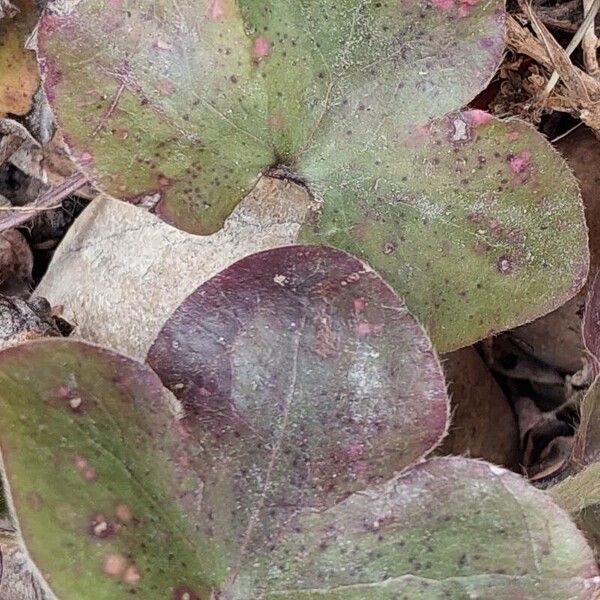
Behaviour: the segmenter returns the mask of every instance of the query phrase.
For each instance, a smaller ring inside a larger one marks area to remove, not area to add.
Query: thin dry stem
[[[567,57],[569,57],[582,40],[592,24],[595,22],[595,18],[600,8],[600,0],[593,0],[581,25],[564,51]],[[556,68],[545,88],[543,95],[547,97],[555,86],[561,76]],[[530,17],[533,16],[532,25],[535,30],[536,26],[533,20],[536,20],[535,14],[530,5],[525,5],[526,11]],[[554,37],[550,36],[555,43]],[[546,43],[545,36],[543,41]],[[539,36],[541,34],[536,30]]]
[[[67,179],[61,184],[50,189],[40,195],[32,205],[23,207],[3,207],[0,213],[0,232],[16,227],[25,223],[35,214],[40,211],[49,210],[60,207],[62,201],[82,187],[87,183],[87,179],[82,173],[76,173]]]
[[[585,68],[590,75],[597,77],[600,72],[597,56],[598,38],[595,32],[595,28],[593,25],[595,21],[595,16],[598,11],[599,4],[596,8],[596,12],[590,26],[585,31],[581,43]],[[583,0],[584,16],[589,15],[594,5],[593,0]]]

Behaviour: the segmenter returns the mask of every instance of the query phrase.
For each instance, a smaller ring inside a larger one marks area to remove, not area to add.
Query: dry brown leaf
[[[22,280],[30,280],[33,266],[33,256],[30,247],[22,234],[17,230],[14,229],[0,233],[0,285],[13,276]]]
[[[519,437],[516,421],[507,399],[485,363],[474,347],[467,347],[445,356],[443,362],[444,370],[449,386],[453,413],[451,425],[448,434],[439,450],[440,454],[457,454],[480,458],[517,470],[520,451]]]
[[[37,64],[34,52],[25,49],[25,43],[34,28],[38,16],[35,0],[13,0],[13,5],[19,11],[10,18],[6,17],[0,20],[0,117],[8,114],[23,115],[30,110],[33,97],[39,86],[39,77]]]
[[[537,100],[547,109],[570,113],[580,118],[600,136],[600,82],[589,74],[574,65],[563,48],[558,43],[530,6],[524,5],[525,10],[537,37],[512,16],[507,14],[507,45],[517,53],[528,55],[551,72],[556,71],[561,78],[559,84],[548,97],[541,95]]]
[[[595,32],[595,27],[593,25],[587,29],[581,42],[583,54],[584,62],[587,72],[596,78],[600,72],[600,68],[598,64],[597,54],[598,42],[598,38]],[[586,15],[592,8],[593,0],[583,0],[584,12]]]
[[[10,18],[17,14],[18,10],[9,0],[0,0],[0,19],[5,18]]]

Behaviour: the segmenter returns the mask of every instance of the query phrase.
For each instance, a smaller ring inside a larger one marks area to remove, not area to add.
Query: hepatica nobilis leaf
[[[539,134],[520,122],[501,122],[480,111],[453,112],[468,102],[491,78],[503,52],[503,3],[499,0],[395,0],[311,1],[199,0],[159,1],[90,0],[79,2],[70,14],[46,14],[39,26],[39,53],[47,93],[77,163],[105,192],[134,202],[146,196],[158,202],[155,213],[176,226],[200,235],[214,233],[264,172],[304,181],[319,203],[299,233],[299,241],[323,243],[353,252],[369,262],[405,297],[409,307],[428,328],[439,350],[448,350],[539,316],[563,302],[581,286],[587,271],[586,231],[577,185],[564,164]]]
[[[597,568],[586,542],[564,513],[517,475],[485,463],[463,458],[420,459],[442,438],[449,414],[441,368],[424,332],[390,288],[361,262],[337,250],[294,246],[248,256],[202,286],[172,315],[148,356],[173,396],[149,367],[82,341],[56,339],[32,342],[0,352],[0,445],[13,507],[30,554],[59,600],[125,600],[135,596],[146,600],[391,599],[403,595],[409,598],[592,599],[599,589]]]
[[[423,330],[390,287],[364,263],[340,251],[318,246],[288,246],[254,254],[235,263],[197,289],[169,318],[149,352],[148,363],[181,401],[187,413],[197,415],[221,440],[214,454],[217,464],[234,454],[241,443],[247,448],[238,469],[249,473],[261,463],[264,471],[277,450],[276,468],[271,474],[271,488],[282,495],[276,503],[293,508],[299,501],[319,505],[330,495],[333,499],[404,469],[429,452],[444,436],[448,415],[448,399],[438,361]],[[294,479],[298,488],[287,480],[292,470],[304,475]],[[262,494],[261,482],[255,490],[245,489],[244,495]],[[275,447],[263,441],[279,439]]]

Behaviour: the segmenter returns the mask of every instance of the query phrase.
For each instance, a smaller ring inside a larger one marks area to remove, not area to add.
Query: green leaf
[[[584,395],[580,408],[580,419],[571,456],[564,472],[567,476],[557,484],[550,488],[549,492],[557,503],[569,513],[585,534],[598,557],[600,557],[600,377],[596,378]],[[589,354],[588,361],[590,371],[597,374],[600,358],[600,278],[597,274],[590,287],[583,316],[582,335],[585,346]]]
[[[596,558],[600,559],[600,462],[594,462],[550,488],[549,492],[554,501],[572,516],[574,520],[585,535],[596,554]]]
[[[539,134],[519,122],[498,122],[479,110],[443,116],[467,103],[491,78],[504,50],[502,1],[441,0],[259,1],[247,0],[158,1],[87,0],[68,15],[46,14],[39,27],[40,60],[45,77],[45,88],[72,153],[82,169],[107,193],[132,201],[157,202],[156,214],[190,233],[214,233],[263,172],[304,181],[320,203],[298,240],[328,244],[358,254],[386,277],[431,332],[437,347],[444,352],[532,319],[560,305],[581,287],[587,272],[586,228],[576,183],[563,162]]]
[[[391,599],[403,594],[410,598],[591,598],[600,590],[600,577],[589,547],[565,514],[517,475],[488,464],[462,458],[420,459],[439,441],[446,428],[448,401],[439,363],[424,332],[390,288],[359,260],[334,249],[292,246],[255,254],[226,269],[192,294],[166,324],[150,353],[150,361],[179,398],[172,396],[150,368],[112,352],[74,340],[50,339],[12,347],[0,353],[0,443],[10,500],[29,552],[60,600],[125,600],[135,596],[146,600]]]
[[[573,451],[566,469],[567,477],[549,490],[556,503],[568,512],[585,534],[598,557],[600,557],[600,379],[597,378],[587,391],[581,403],[580,412],[580,423],[576,435]],[[587,345],[598,349],[598,339],[590,340],[591,330],[587,327],[590,323],[588,316],[591,308],[597,311],[597,300],[598,286],[596,281],[593,294],[588,305],[584,319],[584,336]]]
[[[393,145],[384,146],[366,133],[377,129],[376,122],[366,123],[361,135],[363,150],[326,146],[317,160],[303,166],[308,179],[326,200],[315,222],[307,225],[300,239],[339,247],[366,259],[406,300],[408,306],[424,322],[438,349],[445,351],[531,320],[566,301],[583,285],[587,272],[588,251],[582,209],[577,200],[576,182],[563,163],[532,128],[520,122],[503,123],[480,111],[465,111],[428,124],[427,128],[404,131],[392,117],[380,124],[380,135],[388,139],[401,139],[411,152],[401,156]],[[351,125],[351,114],[337,117]]]
[[[321,598],[345,600],[391,599],[477,598],[494,600],[592,598],[599,584],[591,555],[576,528],[544,494],[510,471],[479,461],[456,457],[432,459],[419,465],[405,475],[378,488],[354,495],[327,511],[309,516],[295,532],[282,540],[276,549],[262,558],[260,567],[269,568],[269,585],[287,590],[266,594],[268,599],[315,600]]]
[[[397,598],[401,592],[409,598],[557,599],[572,598],[591,600],[600,589],[597,568],[581,535],[560,510],[519,476],[486,463],[462,458],[440,458],[427,461],[400,477],[365,489],[317,512],[309,503],[296,511],[267,500],[253,525],[262,534],[250,543],[232,539],[239,510],[246,508],[242,496],[237,504],[228,493],[246,485],[260,472],[242,473],[235,468],[238,456],[234,453],[213,472],[213,480],[200,478],[202,464],[211,460],[214,447],[227,440],[207,433],[202,418],[173,419],[174,400],[161,390],[157,377],[146,367],[102,349],[71,340],[45,340],[14,347],[0,354],[1,437],[4,466],[21,531],[30,553],[60,600],[126,600],[134,594],[147,600],[168,600],[228,598],[234,600],[342,598],[352,600]],[[278,534],[265,537],[263,522],[288,511],[289,518],[278,522]],[[222,508],[213,514],[210,498],[217,478]],[[240,453],[255,449],[239,446]],[[210,447],[201,443],[212,437]]]
[[[292,168],[312,140],[346,103],[386,90],[375,107],[365,106],[375,119],[390,111],[404,113],[403,121],[416,125],[466,103],[489,79],[503,51],[500,1],[465,7],[461,17],[458,6],[444,10],[431,3],[357,0],[346,2],[283,1],[267,2],[222,0],[138,2],[134,6],[123,0],[94,0],[82,3],[68,16],[46,14],[39,27],[40,56],[47,92],[78,161],[106,191],[120,198],[160,193],[159,215],[191,232],[208,233],[218,230],[233,208],[251,188],[260,172],[280,163]]]
[[[103,349],[72,340],[41,340],[13,347],[0,354],[0,435],[5,475],[9,484],[9,494],[29,553],[61,600],[114,600],[131,597],[132,589],[142,598],[179,598],[167,595],[180,586],[191,586],[206,599],[219,559],[191,540],[189,526],[175,502],[168,482],[172,468],[163,452],[175,427],[167,394],[157,376],[147,367]]]

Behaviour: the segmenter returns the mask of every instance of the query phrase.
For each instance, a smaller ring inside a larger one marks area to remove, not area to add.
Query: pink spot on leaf
[[[452,9],[454,6],[454,0],[432,0],[434,6],[444,11],[448,11]]]
[[[173,44],[164,40],[159,39],[155,44],[154,47],[158,49],[159,50],[168,51],[172,51],[174,48]]]
[[[71,394],[71,392],[69,388],[65,386],[60,386],[57,390],[56,395],[57,393],[58,398],[63,399],[67,399]]]
[[[472,125],[476,126],[488,123],[493,120],[493,116],[489,113],[485,111],[478,109],[472,109],[464,112],[463,114]]]
[[[351,460],[355,460],[361,457],[364,451],[364,444],[361,442],[354,442],[350,444],[347,450],[347,455]]]
[[[515,174],[519,174],[523,172],[529,165],[530,157],[530,152],[524,151],[520,153],[509,157],[509,161],[511,169]]]
[[[134,585],[138,583],[141,579],[141,574],[138,568],[134,565],[130,565],[123,574],[122,579],[123,582],[128,585]]]
[[[186,439],[190,438],[191,434],[191,432],[187,425],[183,422],[183,421],[179,420],[176,423],[176,429],[178,433],[181,437],[182,439]]]
[[[363,338],[367,337],[371,335],[378,334],[383,330],[383,324],[373,324],[366,322],[362,322],[357,325],[356,330],[359,338]]]
[[[110,577],[117,577],[121,576],[124,572],[127,566],[127,559],[121,554],[114,553],[106,556],[104,560],[103,569],[104,574]]]
[[[210,20],[215,21],[220,21],[226,16],[226,12],[223,0],[213,0],[210,6],[208,15]]]
[[[511,258],[507,256],[502,256],[498,259],[497,266],[498,270],[502,275],[507,275],[513,272],[514,268],[514,264]]]
[[[354,311],[357,315],[360,314],[364,311],[365,307],[365,302],[363,298],[354,298],[353,303]]]
[[[263,36],[259,36],[254,40],[253,49],[253,54],[255,58],[259,60],[270,56],[271,52],[271,45],[269,41]]]
[[[167,96],[171,94],[174,90],[174,88],[173,84],[169,81],[166,80],[162,80],[158,82],[157,88],[161,96]]]
[[[133,515],[131,510],[129,506],[125,503],[121,503],[116,506],[115,511],[116,517],[123,523],[129,523],[133,519]]]
[[[73,462],[75,466],[78,470],[84,470],[88,468],[89,466],[87,459],[80,455],[75,455]]]

